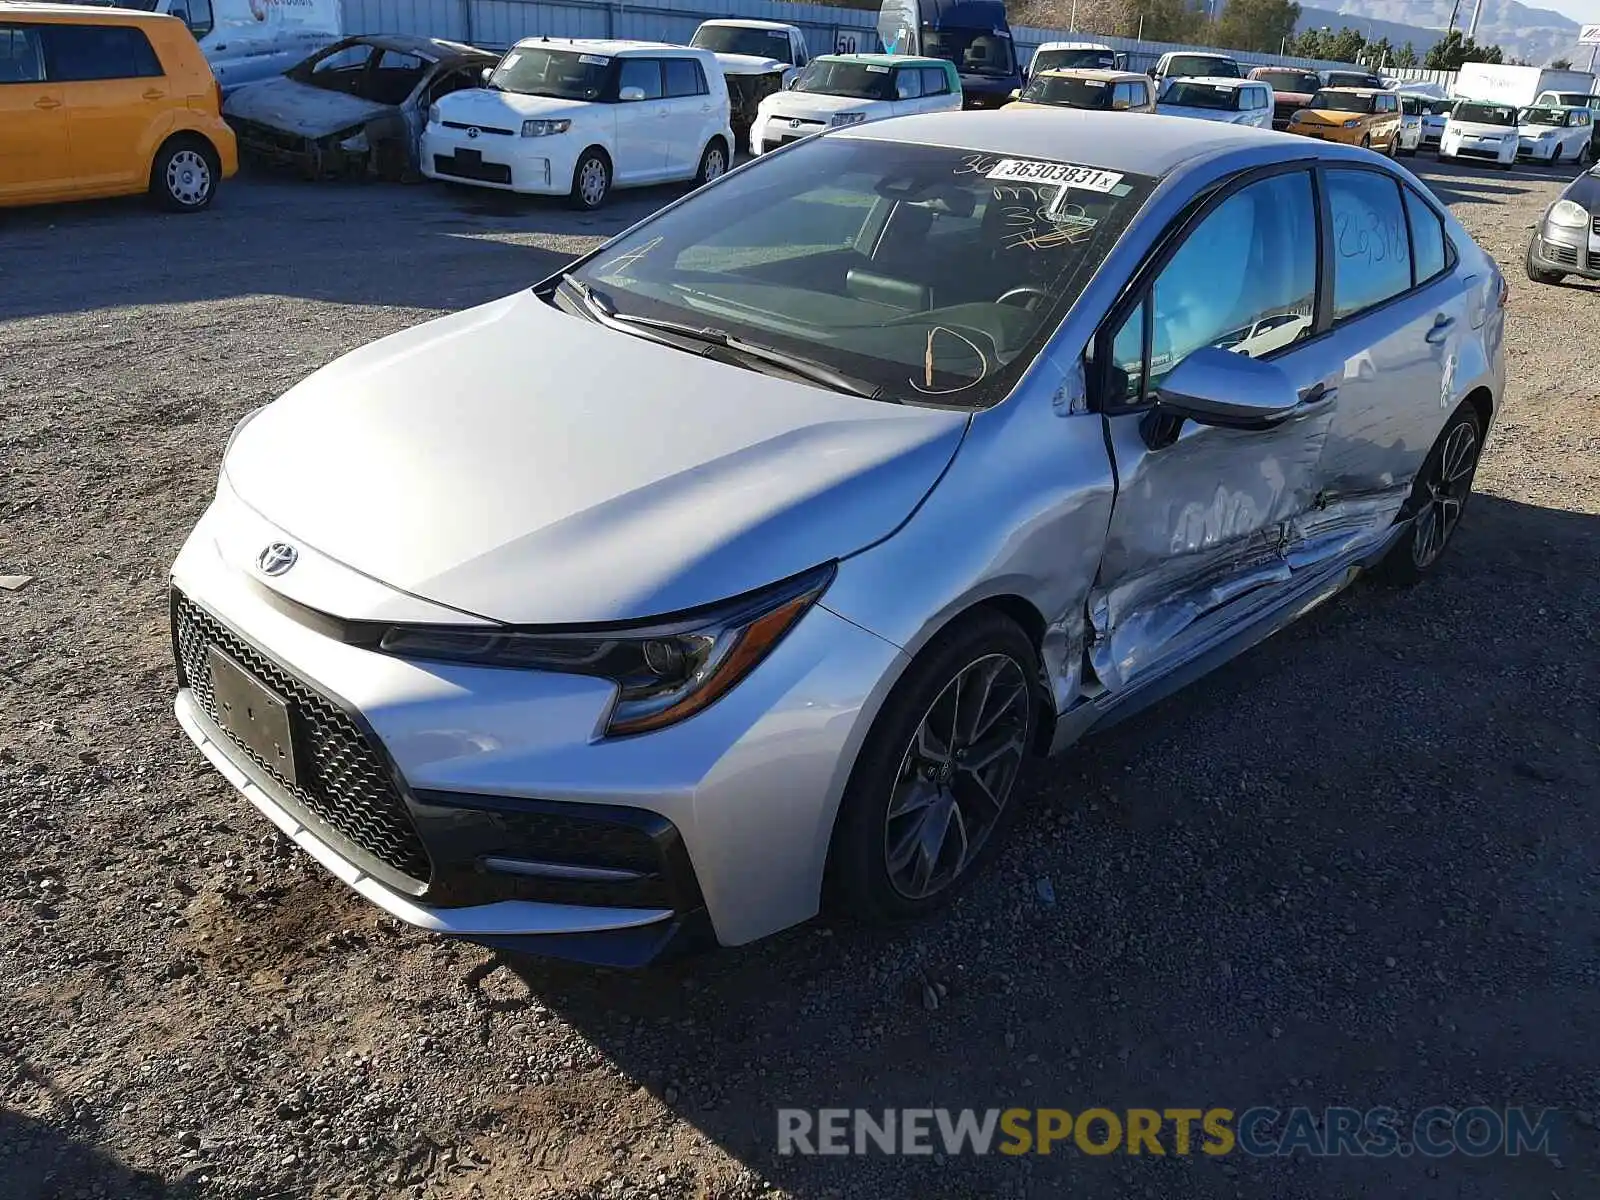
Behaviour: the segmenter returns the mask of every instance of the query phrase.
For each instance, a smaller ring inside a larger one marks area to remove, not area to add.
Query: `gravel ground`
[[[221,446],[236,418],[343,351],[441,312],[504,295],[672,195],[633,194],[599,217],[439,190],[236,180],[208,215],[164,220],[132,202],[0,214],[0,572],[38,576],[0,601],[0,1190],[16,1200],[63,1197],[1012,1196],[1577,1198],[1600,1195],[1600,968],[1600,712],[1600,434],[1600,295],[1595,287],[1535,288],[1520,271],[1527,229],[1560,185],[1544,171],[1487,172],[1421,163],[1421,169],[1511,275],[1510,395],[1458,542],[1434,580],[1403,594],[1364,585],[1146,716],[1026,775],[1029,820],[998,869],[942,920],[885,934],[813,923],[759,945],[634,975],[573,968],[439,941],[385,919],[275,837],[200,759],[173,723],[164,572],[211,492]],[[775,1106],[1394,1106],[1479,1103],[1561,1108],[1555,1156],[1362,1159],[1083,1156],[821,1160],[777,1157]]]

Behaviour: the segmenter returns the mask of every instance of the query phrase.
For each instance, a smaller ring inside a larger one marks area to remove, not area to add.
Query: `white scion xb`
[[[447,94],[431,107],[422,143],[422,171],[430,178],[524,193],[569,195],[576,208],[593,209],[603,204],[612,187],[692,179],[702,183],[724,174],[731,160],[733,141],[726,84],[713,53],[653,43],[608,40],[528,39],[516,44],[486,78],[484,87]]]

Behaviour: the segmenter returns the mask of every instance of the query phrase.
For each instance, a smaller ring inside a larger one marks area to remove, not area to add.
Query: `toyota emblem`
[[[480,135],[480,130],[476,127],[469,127],[466,132],[469,139],[475,139]]]
[[[298,552],[292,545],[282,542],[273,542],[261,551],[256,560],[257,568],[267,576],[280,576],[294,566],[298,558]]]

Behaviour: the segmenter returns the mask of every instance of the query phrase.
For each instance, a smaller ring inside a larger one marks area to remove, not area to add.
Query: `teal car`
[[[751,153],[758,154],[826,130],[897,116],[962,109],[963,96],[959,75],[954,64],[938,58],[880,54],[853,54],[815,57],[789,88],[762,99],[750,132]]]

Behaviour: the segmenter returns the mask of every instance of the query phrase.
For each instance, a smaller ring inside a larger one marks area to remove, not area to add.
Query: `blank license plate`
[[[481,167],[482,159],[482,151],[457,148],[454,156],[459,166],[473,168]]]
[[[208,656],[212,687],[220,725],[235,741],[265,762],[278,776],[292,785],[298,783],[292,744],[290,715],[287,703],[227,655],[214,647],[208,647]]]

